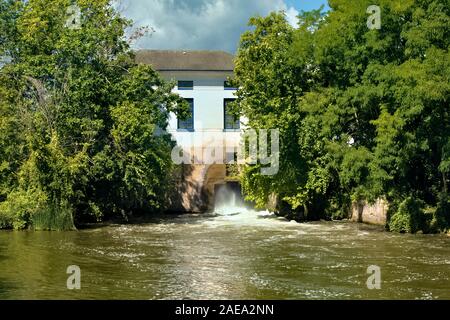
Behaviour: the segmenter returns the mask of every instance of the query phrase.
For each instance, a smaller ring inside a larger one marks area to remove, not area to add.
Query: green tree
[[[1,0],[0,29],[9,30],[0,37],[0,56],[7,56],[12,60],[0,69],[0,132],[0,220],[7,221],[4,225],[22,228],[30,226],[41,229],[66,229],[81,221],[98,220],[107,215],[160,210],[164,209],[164,195],[171,166],[170,155],[172,143],[169,137],[156,134],[166,128],[169,112],[186,114],[187,106],[179,97],[171,93],[173,85],[165,82],[149,67],[136,65],[124,30],[132,23],[119,15],[108,0],[76,0],[81,12],[80,28],[70,28],[66,26],[68,8],[73,2],[69,0],[41,0],[17,1]]]
[[[289,211],[299,211],[307,219],[338,217],[346,217],[351,200],[374,200],[378,197],[387,197],[394,212],[404,200],[413,197],[412,205],[423,202],[426,207],[438,207],[436,221],[448,221],[448,203],[450,118],[448,106],[449,88],[449,10],[447,0],[375,1],[329,0],[331,10],[325,16],[318,11],[300,13],[298,29],[290,28],[282,14],[272,14],[266,18],[251,19],[254,30],[243,35],[236,62],[236,80],[240,87],[238,92],[243,114],[254,128],[281,128],[281,168],[277,177],[260,177],[256,167],[248,166],[243,177],[245,192],[262,207],[273,193],[283,199]],[[380,5],[382,21],[381,30],[369,30],[367,8],[372,4]],[[418,209],[401,212],[424,212]]]

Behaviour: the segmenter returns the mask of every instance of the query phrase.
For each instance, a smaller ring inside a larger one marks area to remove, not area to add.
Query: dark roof
[[[221,51],[180,51],[158,50],[141,50],[136,52],[136,62],[139,63],[152,65],[153,68],[158,71],[234,71],[234,55]]]

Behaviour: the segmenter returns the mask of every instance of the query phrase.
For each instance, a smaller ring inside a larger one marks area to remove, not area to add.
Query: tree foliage
[[[81,221],[100,220],[104,215],[125,214],[147,210],[160,210],[164,208],[164,196],[167,186],[166,180],[171,169],[170,153],[172,142],[169,137],[155,134],[166,127],[169,111],[186,113],[187,107],[178,96],[171,93],[173,85],[165,82],[149,67],[136,64],[124,31],[132,24],[117,13],[109,0],[76,0],[81,12],[80,28],[66,28],[67,8],[74,3],[69,0],[34,0],[24,1],[0,0],[0,57],[7,57],[9,62],[0,68],[0,227],[26,228],[30,226],[42,229],[66,229]]]
[[[278,195],[289,209],[298,212],[298,218],[311,219],[345,217],[352,201],[362,199],[374,201],[377,197],[387,197],[394,212],[409,196],[429,207],[438,207],[438,212],[447,217],[450,213],[442,208],[448,198],[450,123],[449,105],[450,79],[449,34],[450,22],[448,2],[444,0],[397,0],[359,1],[329,0],[331,10],[324,15],[321,10],[300,13],[298,28],[290,27],[282,13],[273,13],[266,17],[253,18],[250,23],[255,28],[242,36],[236,63],[236,81],[240,88],[238,93],[243,115],[249,119],[250,126],[261,129],[281,128],[281,166],[279,174],[273,177],[262,177],[254,167],[248,167],[243,177],[243,185],[248,198],[263,206],[272,194]],[[381,7],[382,26],[380,30],[370,30],[367,26],[367,8],[375,3]]]

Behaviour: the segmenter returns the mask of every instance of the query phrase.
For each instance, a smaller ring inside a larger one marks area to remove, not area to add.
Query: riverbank
[[[216,217],[219,215],[213,212],[199,213],[184,213],[169,212],[165,213],[161,213],[155,214],[134,216],[132,215],[120,218],[111,218],[107,220],[99,222],[89,222],[77,224],[76,229],[71,231],[89,230],[110,227],[119,225],[136,226],[154,223],[163,222],[169,219],[185,218],[198,219],[207,219]],[[390,233],[385,224],[375,223],[365,220],[362,222],[358,222],[354,215],[350,219],[333,220],[329,221],[325,220],[313,221],[302,221],[290,220],[282,216],[276,216],[274,213],[275,220],[294,224],[321,223],[333,222],[337,223],[341,222],[350,223],[358,225],[362,228],[365,226],[368,228],[372,227],[376,229]],[[442,234],[450,237],[450,230],[445,232],[438,232],[433,234]],[[415,234],[424,234],[420,231]],[[6,229],[0,229],[0,233],[3,230],[8,230]],[[232,209],[236,211],[240,209]],[[254,211],[256,215],[258,212]]]

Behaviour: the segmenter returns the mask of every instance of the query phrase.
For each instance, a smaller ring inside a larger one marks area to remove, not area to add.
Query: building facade
[[[230,105],[235,99],[236,89],[229,85],[228,80],[233,77],[234,63],[234,56],[228,53],[219,51],[175,51],[144,50],[136,52],[136,62],[151,65],[165,80],[175,81],[176,85],[174,92],[186,99],[190,106],[192,116],[187,119],[178,119],[174,113],[170,115],[168,130],[180,148],[175,158],[184,163],[183,171],[178,182],[178,194],[173,197],[181,199],[179,204],[177,200],[173,200],[173,211],[199,212],[213,209],[214,190],[225,183],[227,175],[226,164],[236,160],[237,149],[240,141],[243,119],[239,119],[232,114]]]

